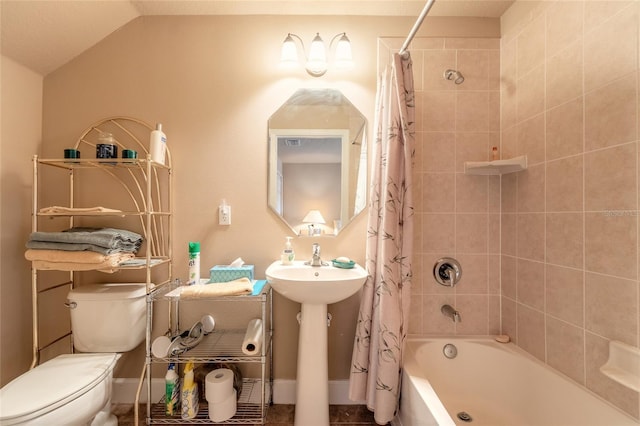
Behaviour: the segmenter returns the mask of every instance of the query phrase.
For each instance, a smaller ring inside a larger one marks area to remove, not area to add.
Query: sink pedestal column
[[[301,321],[299,333],[297,368],[297,379],[295,417],[294,425],[299,426],[329,426],[328,360],[327,329],[327,304],[317,304],[303,303],[301,309]]]

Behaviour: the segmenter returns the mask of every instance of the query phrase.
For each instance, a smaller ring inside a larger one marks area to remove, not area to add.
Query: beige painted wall
[[[2,55],[0,62],[2,96],[1,105],[0,166],[0,322],[0,386],[4,384],[28,369],[31,362],[31,293],[30,266],[23,256],[25,239],[31,228],[32,156],[40,149],[42,124],[42,101],[43,77],[7,58]]]
[[[278,220],[266,205],[267,171],[267,118],[299,87],[331,87],[339,89],[372,122],[376,86],[376,59],[377,38],[386,34],[404,37],[415,18],[327,17],[226,17],[145,17],[135,20],[71,62],[44,79],[43,156],[60,156],[63,150],[85,127],[103,117],[114,115],[130,115],[152,122],[162,122],[171,148],[175,175],[176,202],[174,251],[177,276],[184,277],[187,269],[187,241],[201,240],[203,271],[212,265],[227,263],[239,256],[256,266],[257,277],[263,277],[266,268],[280,253],[288,227]],[[357,66],[351,71],[329,71],[322,79],[312,79],[302,71],[286,72],[278,68],[279,47],[287,31],[297,33],[309,40],[317,30],[325,37],[346,30],[353,44]],[[334,318],[330,331],[330,375],[331,379],[348,377],[351,350],[359,299],[354,296],[346,301],[328,307]],[[274,302],[275,324],[274,354],[276,378],[294,378],[298,327],[295,316],[299,309],[297,304],[276,296]],[[362,214],[336,238],[326,237],[320,240],[325,258],[346,254],[363,264],[366,218]],[[426,22],[422,34],[498,36],[497,21],[478,19],[451,20],[434,18]],[[217,206],[224,197],[232,207],[232,226],[217,226]],[[119,376],[137,377],[142,359],[140,355],[119,368]],[[297,257],[310,257],[312,239],[301,238],[294,241]]]

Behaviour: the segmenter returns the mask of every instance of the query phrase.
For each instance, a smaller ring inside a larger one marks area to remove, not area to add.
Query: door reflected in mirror
[[[332,89],[299,89],[269,118],[269,153],[268,206],[298,235],[336,235],[356,217],[366,207],[367,156],[366,119],[340,91]],[[308,214],[318,210],[324,223],[314,215]],[[315,217],[314,221],[309,221],[309,217]]]

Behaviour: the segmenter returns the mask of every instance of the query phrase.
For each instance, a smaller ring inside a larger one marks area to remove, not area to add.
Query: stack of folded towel
[[[126,230],[111,228],[83,228],[77,227],[60,232],[33,232],[26,245],[27,249],[25,255],[26,259],[32,261],[36,269],[63,270],[99,270],[111,272],[122,262],[134,258],[143,241],[143,237],[137,233]]]

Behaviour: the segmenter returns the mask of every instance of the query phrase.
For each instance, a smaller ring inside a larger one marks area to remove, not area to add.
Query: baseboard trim
[[[113,384],[112,403],[133,404],[135,401],[139,380],[134,378],[114,378]],[[329,383],[329,403],[333,405],[364,405],[365,401],[353,401],[349,399],[349,380],[331,380]],[[276,379],[273,383],[273,402],[276,404],[295,404],[296,396],[296,380],[290,380]],[[154,378],[151,380],[152,390],[152,395],[163,395],[165,383],[163,378]],[[146,379],[141,390],[140,403],[147,403]]]
[[[352,401],[349,397],[349,380],[329,380],[329,403],[332,405],[362,405],[366,403],[363,401]],[[275,379],[273,385],[273,402],[276,404],[295,404],[296,398],[296,380],[291,380]]]

